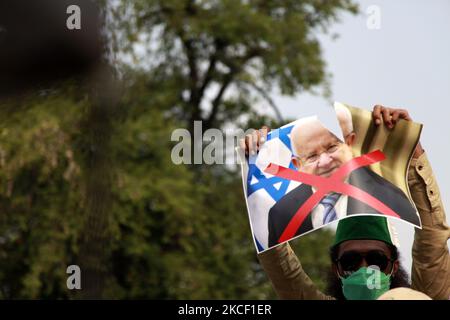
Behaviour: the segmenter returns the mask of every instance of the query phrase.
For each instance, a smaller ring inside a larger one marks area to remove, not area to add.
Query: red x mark
[[[314,186],[317,190],[297,211],[287,226],[278,240],[278,244],[294,237],[297,231],[309,213],[320,201],[326,194],[333,191],[338,193],[348,195],[369,205],[378,211],[389,216],[398,217],[400,216],[383,203],[366,192],[342,181],[353,171],[359,168],[379,162],[385,159],[385,155],[379,150],[361,156],[352,159],[340,167],[331,177],[327,178],[297,171],[270,163],[271,164],[263,171],[281,178],[297,181],[309,185]]]

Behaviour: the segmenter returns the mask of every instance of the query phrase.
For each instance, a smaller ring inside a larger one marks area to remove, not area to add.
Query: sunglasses
[[[387,268],[390,262],[396,261],[386,256],[383,252],[374,250],[363,253],[354,251],[350,251],[343,253],[341,257],[335,260],[335,261],[344,273],[357,271],[360,267],[364,259],[368,266],[377,266],[380,270],[384,272]]]

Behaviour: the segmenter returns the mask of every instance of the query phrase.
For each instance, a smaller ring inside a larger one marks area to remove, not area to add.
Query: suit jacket
[[[416,225],[420,225],[420,221],[415,209],[406,196],[399,188],[367,168],[363,167],[352,172],[349,177],[348,183],[365,191],[379,200],[396,212],[403,219]],[[280,236],[301,205],[313,194],[311,186],[302,184],[291,191],[281,199],[270,209],[268,222],[269,236],[269,247],[276,245]],[[347,215],[366,213],[373,214],[383,214],[368,205],[360,201],[349,196],[347,204]],[[297,231],[296,236],[305,233],[313,229],[312,221],[310,212]]]

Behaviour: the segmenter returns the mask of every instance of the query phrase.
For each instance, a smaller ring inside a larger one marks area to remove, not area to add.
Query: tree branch
[[[212,127],[218,114],[220,105],[222,101],[223,96],[226,90],[232,82],[237,74],[242,70],[244,65],[251,59],[261,54],[264,51],[260,48],[256,47],[250,49],[244,56],[237,58],[235,57],[227,59],[223,59],[223,62],[230,68],[230,72],[225,75],[220,89],[218,93],[214,99],[212,103],[212,107],[211,112],[205,123],[204,127],[207,129]]]
[[[219,56],[226,46],[226,42],[223,42],[225,41],[219,39],[215,39],[214,41],[215,47],[214,53],[210,56],[208,69],[206,70],[204,78],[203,76],[203,81],[199,89],[199,96],[200,100],[202,99],[205,91],[209,84],[213,78],[214,73],[216,70],[216,65],[218,61]]]
[[[211,112],[204,125],[205,129],[206,130],[212,127],[212,125],[213,125],[219,109],[219,107],[222,101],[222,98],[225,92],[231,83],[234,77],[237,72],[235,70],[231,70],[225,77],[221,87],[220,87],[219,91],[214,99],[212,103],[212,107]]]
[[[267,93],[265,90],[254,83],[250,82],[244,82],[246,83],[260,94],[269,104],[273,110],[278,121],[281,123],[283,122],[283,117],[278,107],[273,100]]]
[[[184,48],[188,62],[189,74],[189,96],[188,105],[191,109],[190,122],[192,126],[194,120],[202,120],[201,118],[200,101],[201,97],[199,96],[198,85],[199,80],[197,60],[195,50],[192,44],[192,40],[186,38],[183,31],[178,32],[179,39],[180,38]]]

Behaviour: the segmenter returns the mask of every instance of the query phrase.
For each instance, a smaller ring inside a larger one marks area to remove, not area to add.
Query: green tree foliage
[[[254,104],[253,97],[266,98],[279,116],[278,111],[266,94],[276,87],[284,94],[296,94],[326,83],[326,74],[317,35],[319,31],[326,31],[329,25],[337,20],[339,13],[345,11],[356,12],[357,7],[349,0],[316,1],[228,0],[215,1],[205,0],[163,0],[137,0],[132,2],[125,1],[114,11],[116,24],[124,31],[117,35],[117,42],[122,44],[122,51],[133,54],[135,46],[148,47],[151,53],[142,57],[142,64],[151,70],[152,75],[163,81],[175,83],[174,95],[179,97],[174,109],[176,115],[190,126],[194,120],[204,120],[204,128],[219,127],[249,111]],[[207,97],[208,88],[215,93]]]
[[[199,181],[188,167],[174,165],[170,160],[170,133],[178,125],[164,118],[162,109],[146,107],[149,97],[142,82],[129,89],[121,104],[127,111],[119,120],[112,140],[114,155],[111,213],[109,217],[110,238],[106,250],[111,253],[104,263],[109,276],[105,285],[105,297],[118,298],[274,298],[274,293],[256,259],[239,176],[236,172],[226,171],[219,175],[206,171]],[[3,298],[76,298],[80,293],[66,290],[66,269],[69,264],[80,264],[80,241],[83,237],[85,216],[85,188],[87,183],[82,174],[83,158],[75,156],[84,150],[81,142],[85,136],[83,121],[88,101],[69,98],[67,93],[56,93],[43,97],[32,97],[21,103],[20,109],[3,118],[0,144],[1,162],[1,184],[0,201],[1,209],[0,279]],[[327,267],[326,252],[333,233],[324,232],[305,236],[298,241],[304,266],[320,284]]]
[[[153,35],[149,45],[154,47],[142,64],[122,66],[121,95],[108,110],[108,100],[96,99],[95,92],[108,96],[101,84],[91,87],[91,80],[72,81],[0,104],[0,298],[80,298],[84,297],[186,299],[255,299],[275,298],[275,294],[257,260],[248,222],[240,174],[236,167],[218,166],[201,166],[201,170],[192,170],[192,166],[174,165],[169,157],[174,143],[169,139],[174,128],[191,126],[192,120],[205,120],[205,127],[232,124],[249,128],[270,123],[273,128],[280,124],[278,120],[258,113],[253,106],[257,97],[266,99],[269,88],[278,87],[288,95],[325,83],[325,73],[315,32],[336,20],[339,11],[355,10],[350,1],[149,1],[137,0],[130,3],[124,1],[114,9],[117,32],[116,53],[129,54],[143,34]],[[333,233],[327,229],[296,239],[294,246],[311,278],[323,289],[329,264],[327,253]],[[87,293],[66,290],[66,267],[71,264],[84,265],[102,278],[95,288],[84,288]],[[209,90],[213,92],[212,99],[205,93]],[[237,119],[246,114],[249,120]]]
[[[0,276],[1,294],[3,298],[25,298],[68,297],[65,289],[66,269],[77,252],[77,239],[83,215],[81,170],[72,138],[77,132],[76,124],[84,107],[84,101],[75,102],[63,97],[46,97],[34,97],[9,103],[7,108],[3,105],[0,130],[0,214]]]

